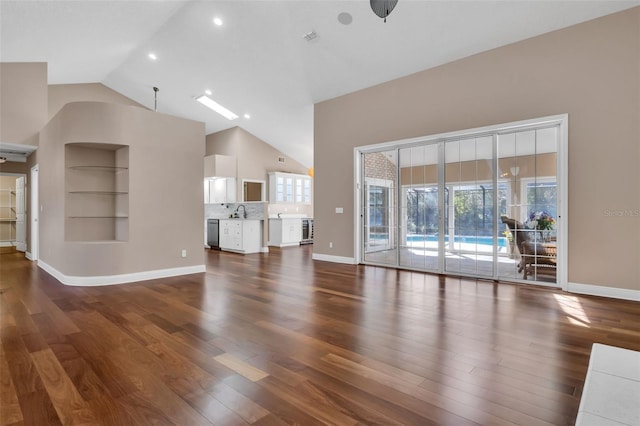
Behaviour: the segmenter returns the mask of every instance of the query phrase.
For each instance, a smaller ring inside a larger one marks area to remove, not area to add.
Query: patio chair
[[[510,218],[506,216],[501,216],[502,223],[506,224],[513,237],[514,244],[517,249],[520,256],[522,256],[523,252],[523,243],[531,240],[531,232],[520,222],[514,219]],[[518,272],[522,272],[522,268],[519,263],[518,268]]]
[[[529,275],[536,277],[540,275],[556,276],[557,266],[557,246],[555,242],[543,242],[525,241],[522,245],[522,257],[520,262],[519,271],[523,270],[523,279],[526,280]]]
[[[533,234],[532,230],[527,228],[520,222],[506,216],[501,216],[501,221],[506,224],[513,236],[515,244],[520,255],[520,261],[518,264],[518,273],[523,272],[523,279],[527,279],[528,276],[547,275],[556,275],[556,255],[557,249],[555,243],[542,243],[533,241]]]

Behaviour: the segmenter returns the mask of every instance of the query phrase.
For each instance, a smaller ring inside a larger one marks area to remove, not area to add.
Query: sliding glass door
[[[511,128],[447,138],[408,142],[360,153],[360,262],[440,273],[519,281],[524,280],[555,284],[557,280],[559,197],[557,172],[559,125],[542,124],[515,130]]]
[[[400,215],[400,234],[398,239],[400,243],[399,266],[436,272],[440,270],[440,253],[439,246],[442,235],[441,229],[441,192],[439,184],[439,145],[435,144],[425,145],[399,149],[400,177],[401,189],[400,196],[401,202]]]
[[[363,155],[362,163],[363,179],[362,201],[363,205],[363,260],[379,264],[390,265],[396,265],[398,252],[396,243],[397,231],[396,217],[397,201],[397,150],[382,152],[376,152]]]
[[[445,243],[445,272],[466,274],[475,276],[490,277],[494,276],[493,264],[495,240],[495,211],[494,207],[495,195],[493,157],[493,136],[483,136],[483,137],[452,140],[445,143],[444,170],[444,185],[450,200],[447,206],[448,214]]]

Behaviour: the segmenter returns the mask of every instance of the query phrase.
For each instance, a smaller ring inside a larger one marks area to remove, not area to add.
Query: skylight
[[[229,120],[233,120],[238,118],[238,115],[237,115],[205,95],[196,98],[197,101],[218,113],[223,116]]]

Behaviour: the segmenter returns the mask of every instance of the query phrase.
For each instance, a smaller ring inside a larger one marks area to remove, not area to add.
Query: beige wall
[[[42,98],[48,112],[40,126],[38,132],[46,124],[47,120],[51,118],[67,103],[81,101],[99,101],[127,105],[139,106],[136,102],[99,83],[70,84],[58,85],[46,85],[46,63],[45,68],[44,79],[45,85],[35,85],[45,94]],[[27,163],[7,163],[0,165],[0,172],[23,173],[27,174],[27,194],[30,190],[30,172],[32,167],[38,164],[38,149],[28,157]],[[31,239],[31,200],[27,195],[27,251],[30,251]],[[35,134],[22,143],[34,145],[39,145],[39,134]],[[12,99],[6,98],[2,95],[2,103],[9,108],[21,108],[19,103],[14,107]],[[31,66],[34,64],[24,64],[24,66]],[[43,64],[36,64],[39,68]]]
[[[71,102],[88,101],[95,101],[134,106],[145,108],[145,107],[123,95],[107,87],[100,83],[86,83],[82,84],[74,84],[48,85],[48,119],[52,118],[64,105]]]
[[[32,145],[37,144],[37,134],[46,123],[48,118],[47,111],[47,63],[0,63],[0,142]]]
[[[202,193],[203,162],[205,137],[203,124],[134,107],[96,102],[77,102],[65,105],[41,132],[38,153],[40,173],[40,259],[65,274],[71,276],[87,276],[114,275],[170,268],[195,266],[204,264],[202,245],[202,224],[204,219]],[[117,143],[129,146],[129,239],[125,242],[66,242],[64,233],[65,213],[65,153],[64,144],[71,142],[90,142]],[[181,249],[186,249],[188,256],[181,258]]]
[[[314,122],[315,206],[316,228],[314,253],[350,257],[354,255],[353,226],[353,147],[565,113],[569,113],[569,230],[568,277],[570,282],[631,289],[640,289],[640,186],[640,173],[637,165],[640,157],[640,7],[632,9],[486,52],[341,97],[316,104]],[[628,216],[612,216],[611,211],[631,212]],[[345,214],[335,214],[335,207],[343,207]]]
[[[206,141],[206,155],[216,154],[233,156],[237,157],[237,199],[241,201],[241,189],[242,179],[263,180],[268,184],[268,172],[283,172],[301,174],[307,174],[308,170],[305,166],[286,156],[265,142],[239,127],[229,129],[208,135]],[[278,157],[286,157],[285,163],[278,163]],[[267,187],[267,198],[268,196],[268,186]]]

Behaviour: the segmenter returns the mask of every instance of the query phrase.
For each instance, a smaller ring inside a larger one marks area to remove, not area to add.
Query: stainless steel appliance
[[[219,219],[207,219],[207,243],[211,248],[216,249],[220,249],[219,242]]]
[[[300,244],[313,244],[314,228],[314,220],[311,218],[302,218],[302,239]]]

